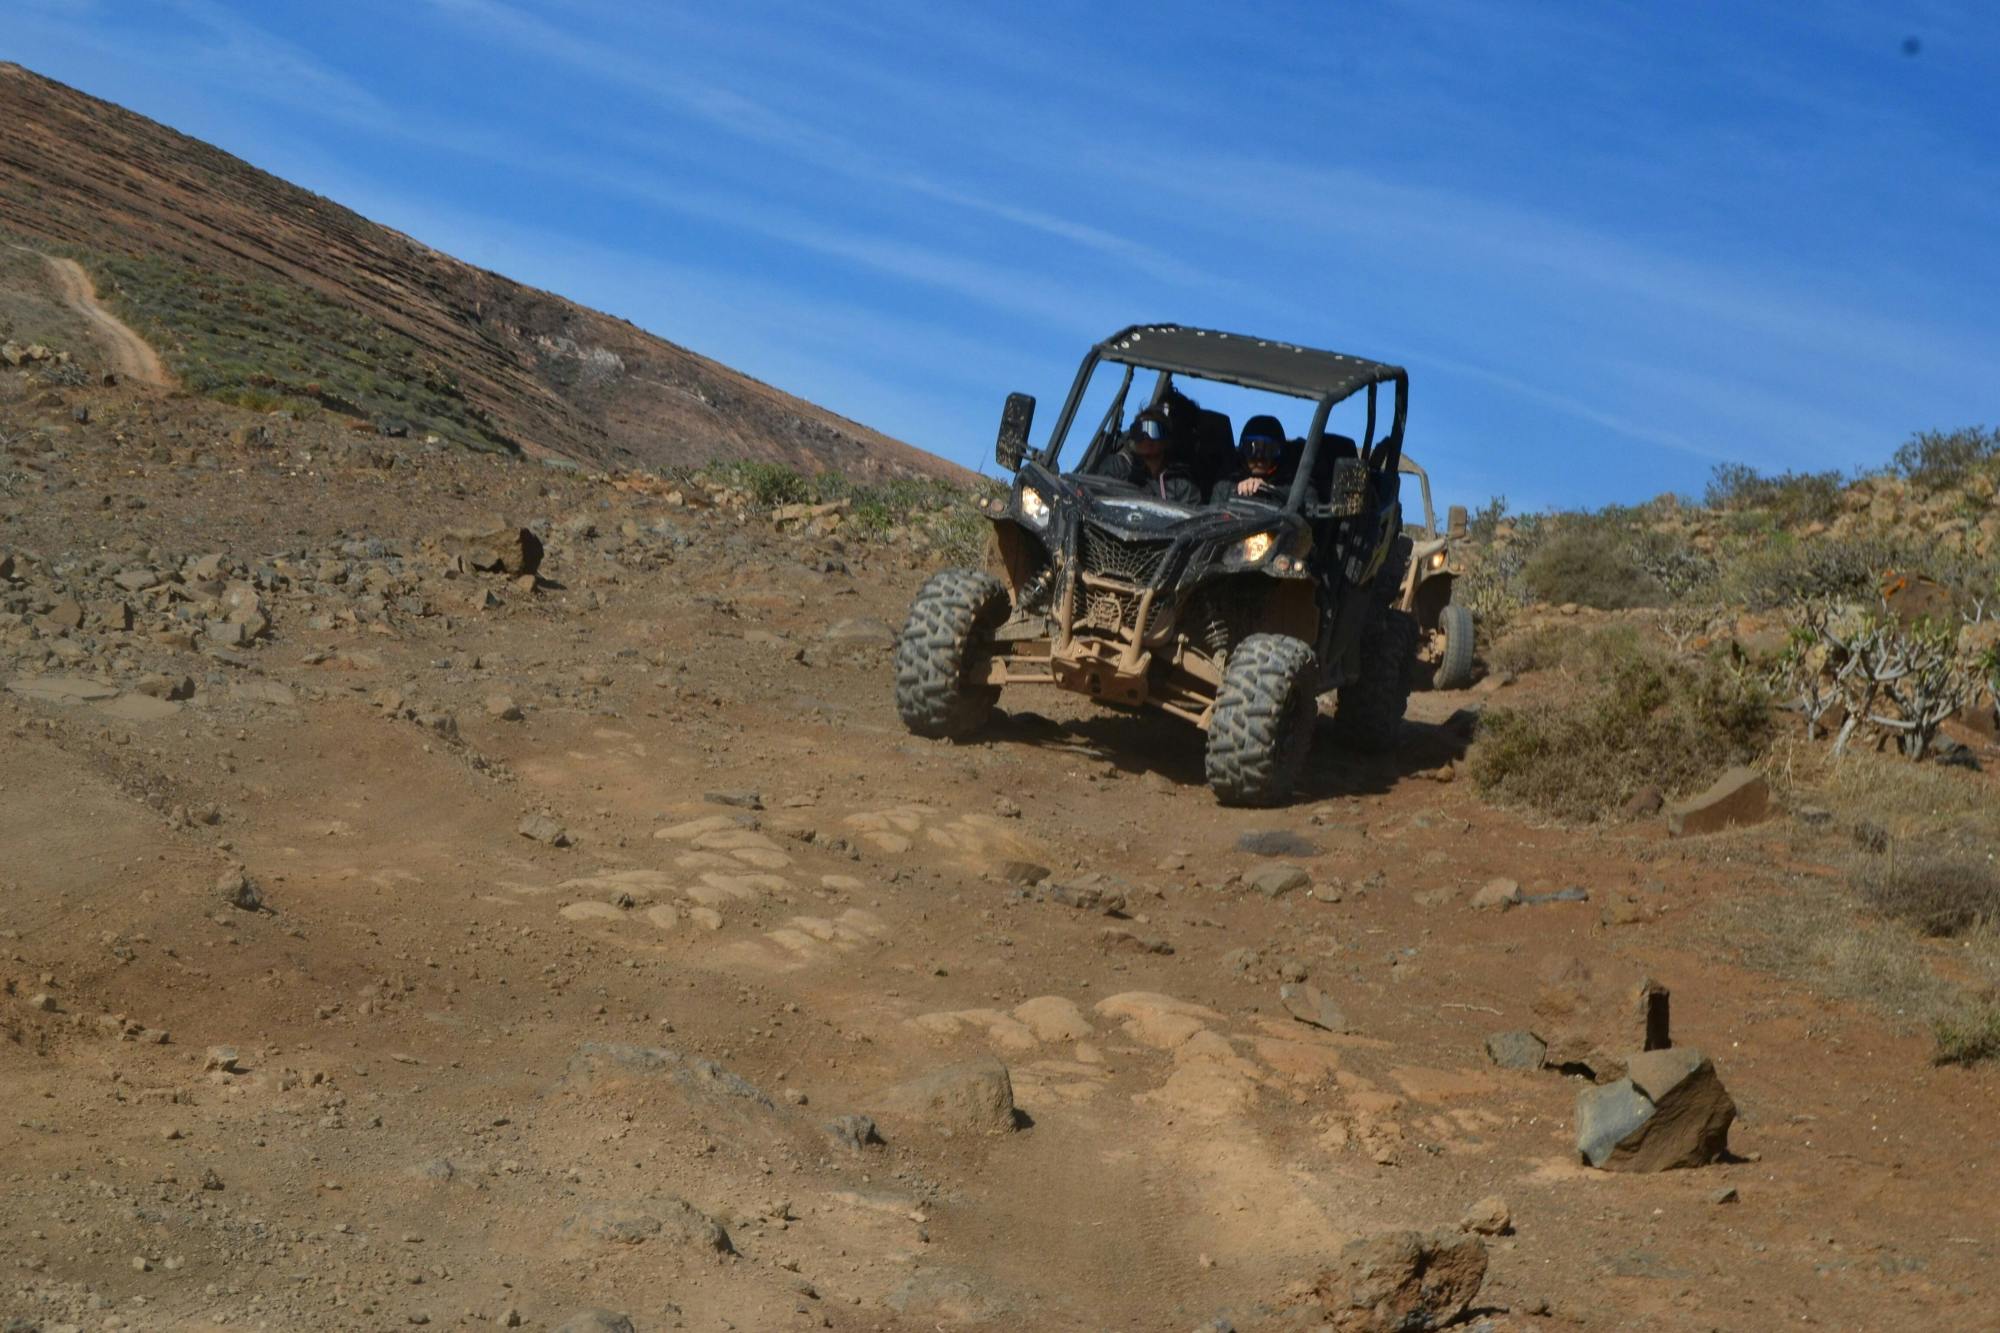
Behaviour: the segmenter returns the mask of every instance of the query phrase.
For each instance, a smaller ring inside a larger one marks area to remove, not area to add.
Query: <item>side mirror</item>
[[[995,455],[999,466],[1009,472],[1019,470],[1028,450],[1028,438],[1036,404],[1035,398],[1031,395],[1016,392],[1009,394],[1005,402],[997,439]]]

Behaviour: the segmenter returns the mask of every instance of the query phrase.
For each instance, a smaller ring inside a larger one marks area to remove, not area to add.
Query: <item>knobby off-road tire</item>
[[[1461,689],[1472,683],[1475,643],[1474,620],[1469,608],[1450,602],[1441,611],[1438,625],[1443,637],[1443,651],[1434,675],[1434,689]]]
[[[924,583],[913,602],[896,650],[894,696],[902,721],[911,732],[928,738],[959,739],[977,731],[986,721],[1000,693],[999,687],[967,680],[967,667],[983,657],[992,635],[1009,614],[1010,600],[1006,587],[991,574],[971,569],[944,569]]]
[[[1288,798],[1308,756],[1317,718],[1318,663],[1311,646],[1288,636],[1256,633],[1230,651],[1211,720],[1206,751],[1206,777],[1217,798],[1225,805],[1261,806],[1278,804]]]
[[[1407,612],[1389,609],[1362,638],[1358,677],[1340,689],[1335,716],[1335,732],[1346,745],[1366,753],[1383,753],[1395,748],[1406,709],[1420,633],[1416,619]]]

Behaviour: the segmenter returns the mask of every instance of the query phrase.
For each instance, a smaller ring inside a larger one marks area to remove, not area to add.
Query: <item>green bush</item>
[[[1587,648],[1603,662],[1595,681],[1576,699],[1538,702],[1487,713],[1468,758],[1471,776],[1484,793],[1570,821],[1594,821],[1615,810],[1647,784],[1671,795],[1700,787],[1723,768],[1761,755],[1773,733],[1769,701],[1759,684],[1730,671],[1722,661],[1675,662],[1645,645],[1635,633],[1628,638],[1598,637]]]
[[[1931,489],[1949,489],[1965,483],[1974,471],[2000,458],[2000,429],[1991,430],[1976,426],[1947,431],[1924,431],[1916,434],[1895,452],[1892,467],[1910,481]]]
[[[1746,544],[1721,566],[1721,591],[1726,600],[1760,610],[1821,599],[1873,601],[1885,571],[1896,568],[1927,566],[1926,553],[1901,540],[1876,534],[1835,537],[1827,534],[1805,540],[1780,532]]]
[[[1521,571],[1521,579],[1531,596],[1549,603],[1572,603],[1602,609],[1621,609],[1664,605],[1668,599],[1667,589],[1643,567],[1632,544],[1604,524],[1571,527],[1542,542],[1527,559]]]
[[[1797,526],[1816,521],[1828,521],[1837,515],[1845,480],[1841,471],[1762,473],[1744,464],[1726,463],[1715,466],[1704,500],[1708,508],[1725,511],[1766,510],[1783,526]]]

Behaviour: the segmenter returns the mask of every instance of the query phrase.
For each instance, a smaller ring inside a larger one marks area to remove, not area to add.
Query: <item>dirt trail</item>
[[[964,746],[913,741],[894,719],[887,640],[926,564],[874,540],[779,533],[762,517],[659,500],[539,465],[388,447],[331,423],[258,418],[274,438],[236,445],[229,409],[161,394],[46,390],[0,372],[0,425],[41,431],[18,476],[66,482],[0,501],[12,621],[0,620],[0,1240],[0,1323],[160,1328],[554,1327],[583,1306],[620,1308],[643,1330],[1217,1329],[1293,1333],[1320,1326],[1312,1279],[1349,1237],[1451,1226],[1470,1202],[1497,1193],[1511,1208],[1473,1327],[1497,1332],[1989,1326],[2000,1248],[1989,1114],[1997,1072],[1930,1067],[1924,1039],[1739,966],[1702,926],[1710,905],[1778,892],[1765,866],[1814,856],[1815,825],[1785,820],[1704,842],[1545,827],[1492,808],[1442,772],[1482,694],[1422,695],[1398,757],[1317,750],[1298,806],[1250,813],[1215,806],[1195,733],[1053,695],[1008,697],[992,730]],[[1642,971],[1673,987],[1675,1038],[1711,1052],[1740,1107],[1732,1161],[1701,1170],[1614,1177],[1575,1165],[1575,1078],[1492,1065],[1487,1034],[1530,1025],[1548,965],[1574,961],[1618,987]],[[477,574],[422,554],[421,538],[491,513],[548,521],[541,583]],[[908,1081],[991,1057],[1006,1063],[1021,1121],[1010,1134],[933,1118],[892,1093]],[[1287,834],[1310,889],[1260,893],[1244,834]],[[1338,1000],[1351,1032],[1307,1026],[1286,1010],[1279,986],[1300,975]],[[1495,875],[1590,896],[1475,910],[1476,888]],[[1111,876],[1119,914],[1081,905],[1088,872]],[[224,896],[239,865],[263,896],[261,911]]]
[[[108,359],[110,368],[127,381],[157,387],[171,387],[173,381],[157,354],[143,338],[99,303],[89,274],[75,260],[42,254],[64,302],[91,326]]]

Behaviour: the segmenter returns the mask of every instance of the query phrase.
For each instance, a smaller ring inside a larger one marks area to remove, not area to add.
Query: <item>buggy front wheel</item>
[[[1210,723],[1205,762],[1206,778],[1219,801],[1226,805],[1267,806],[1287,800],[1306,762],[1318,717],[1317,692],[1319,669],[1314,651],[1300,640],[1283,635],[1259,634],[1247,637],[1229,653]]]
[[[894,695],[900,718],[911,732],[929,738],[960,739],[984,725],[1001,691],[974,677],[990,654],[994,631],[1005,621],[1011,605],[1007,588],[992,575],[972,569],[946,569],[932,576],[915,597],[896,649]]]

